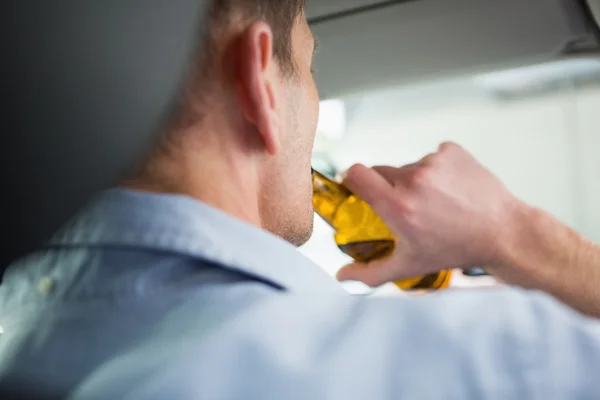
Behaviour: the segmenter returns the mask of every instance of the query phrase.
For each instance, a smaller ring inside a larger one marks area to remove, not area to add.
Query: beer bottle
[[[345,187],[313,169],[312,171],[313,201],[315,212],[329,224],[335,231],[335,241],[341,251],[345,253],[358,262],[368,262],[388,256],[393,252],[396,244],[395,238],[383,221],[366,202],[351,192]],[[401,289],[414,291],[421,290],[436,290],[448,287],[452,273],[449,269],[440,272],[423,276],[398,281],[394,283]]]

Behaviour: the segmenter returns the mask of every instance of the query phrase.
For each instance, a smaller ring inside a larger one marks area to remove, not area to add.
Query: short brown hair
[[[200,42],[199,51],[194,60],[189,76],[189,82],[183,96],[180,109],[175,118],[173,128],[177,130],[184,129],[199,122],[203,116],[207,97],[214,94],[215,75],[219,67],[217,61],[222,50],[221,37],[228,32],[234,22],[248,24],[261,20],[269,24],[273,32],[273,55],[279,63],[283,73],[288,76],[294,76],[296,69],[292,54],[292,31],[298,17],[304,12],[305,0],[210,0],[210,6],[204,28],[204,38]]]
[[[292,44],[292,31],[298,17],[304,12],[305,0],[209,0],[211,3],[207,18],[203,27],[204,37],[199,44],[199,51],[193,61],[188,77],[188,83],[175,110],[167,130],[158,136],[152,151],[134,173],[131,182],[140,179],[155,179],[159,172],[154,163],[164,155],[170,155],[173,148],[178,146],[178,133],[201,122],[206,112],[207,100],[213,93],[217,60],[222,49],[220,38],[222,34],[230,29],[232,22],[241,20],[246,24],[261,20],[269,24],[273,32],[273,56],[277,59],[284,74],[291,76],[295,75],[296,66],[293,59]]]
[[[211,37],[211,33],[218,32],[220,26],[225,26],[229,23],[232,16],[237,13],[246,21],[251,22],[262,20],[270,25],[274,36],[274,55],[287,72],[292,72],[294,67],[292,56],[291,41],[291,33],[297,18],[304,12],[305,0],[211,0],[211,7],[208,20],[209,30],[208,43],[204,42],[205,48],[210,49],[218,38]]]

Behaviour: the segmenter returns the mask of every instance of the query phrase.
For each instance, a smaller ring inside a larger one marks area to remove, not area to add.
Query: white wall
[[[395,108],[393,95],[386,94],[368,97],[358,116],[350,124],[347,137],[332,151],[332,157],[341,168],[346,168],[355,162],[398,165],[413,161],[434,150],[440,142],[449,140],[459,143],[470,151],[485,165],[498,175],[515,194],[527,202],[545,209],[566,223],[589,234],[594,233],[600,240],[600,223],[590,224],[590,216],[597,215],[600,205],[600,158],[595,156],[600,150],[600,89],[508,102],[502,102],[481,98],[460,99],[433,107],[403,112]]]
[[[575,120],[578,128],[573,130],[579,134],[574,138],[577,142],[577,153],[579,157],[578,167],[580,172],[581,182],[581,200],[580,198],[582,220],[580,224],[580,231],[597,243],[600,243],[600,90],[588,90],[578,93],[574,107],[576,113]]]

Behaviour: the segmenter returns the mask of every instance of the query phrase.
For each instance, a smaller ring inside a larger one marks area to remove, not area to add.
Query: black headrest
[[[0,228],[3,232],[0,244],[0,272],[7,263],[45,239],[76,211],[95,192],[118,182],[123,173],[135,163],[168,118],[189,61],[199,39],[207,0],[122,0],[114,1],[58,0],[46,1],[8,0],[2,4],[2,24],[7,31],[3,33],[2,78],[3,114],[0,150],[1,186]]]

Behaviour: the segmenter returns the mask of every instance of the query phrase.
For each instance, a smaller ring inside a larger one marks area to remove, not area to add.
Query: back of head
[[[190,68],[186,87],[180,99],[178,110],[171,124],[156,143],[152,152],[125,185],[140,190],[186,194],[207,203],[245,221],[270,231],[297,245],[304,243],[312,232],[312,191],[310,175],[310,160],[318,116],[318,96],[311,71],[311,65],[315,44],[304,14],[304,0],[213,0],[207,21],[208,26],[201,48]]]

